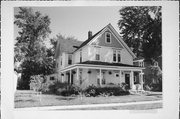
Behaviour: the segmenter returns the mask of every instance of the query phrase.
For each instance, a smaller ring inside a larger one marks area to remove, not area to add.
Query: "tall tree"
[[[15,54],[14,58],[15,62],[21,62],[22,76],[22,86],[24,86],[20,88],[28,89],[29,88],[29,84],[30,76],[40,74],[47,74],[51,72],[52,66],[51,62],[53,61],[52,57],[47,57],[47,48],[45,45],[44,41],[47,37],[51,31],[49,27],[50,23],[50,19],[47,15],[43,16],[40,12],[35,12],[31,9],[33,8],[28,8],[20,7],[17,15],[15,15],[15,19],[14,24],[17,25],[20,30],[19,33],[18,31],[19,35],[15,40],[16,40],[15,45]]]
[[[159,6],[153,6],[149,7],[141,6],[134,6],[132,7],[125,7],[119,10],[120,15],[121,17],[119,21],[118,20],[118,24],[120,31],[120,33],[125,41],[129,47],[132,47],[134,53],[138,56],[146,57],[144,58],[152,62],[160,57],[162,53],[162,47],[161,43],[162,43],[161,23],[161,7]]]

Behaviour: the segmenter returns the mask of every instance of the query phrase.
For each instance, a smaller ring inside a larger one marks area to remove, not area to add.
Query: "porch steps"
[[[152,93],[150,91],[140,90],[129,90],[129,93],[133,95],[148,95]]]

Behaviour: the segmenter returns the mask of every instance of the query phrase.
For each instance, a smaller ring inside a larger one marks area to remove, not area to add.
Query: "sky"
[[[121,8],[121,6],[97,6],[99,7],[91,6],[86,7],[80,6],[82,7],[70,6],[65,6],[61,7],[33,7],[31,8],[35,11],[40,11],[43,15],[47,15],[50,17],[51,25],[50,23],[50,28],[52,32],[49,36],[49,38],[57,37],[55,36],[60,33],[60,34],[65,36],[68,37],[75,37],[77,40],[84,41],[87,39],[88,35],[88,31],[92,31],[93,35],[94,34],[110,23],[111,23],[114,28],[119,32],[118,25],[117,26],[118,21],[120,18],[119,12],[118,12]],[[18,34],[18,29],[16,25],[15,28],[15,38]],[[14,11],[15,14],[17,14],[19,10],[19,8],[15,8]]]

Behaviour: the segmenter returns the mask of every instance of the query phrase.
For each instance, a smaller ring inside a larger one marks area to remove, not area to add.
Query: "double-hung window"
[[[68,64],[71,65],[72,63],[72,55],[70,53],[68,56]]]
[[[97,48],[96,49],[95,60],[99,61],[100,59],[100,48],[95,47]]]
[[[113,62],[117,62],[115,63],[121,62],[121,54],[119,50],[113,50]]]
[[[116,50],[113,50],[113,62],[116,62],[116,58],[117,60],[116,55]]]
[[[117,62],[121,62],[121,56],[120,51],[117,51]]]
[[[111,43],[111,34],[108,32],[106,32],[105,37],[106,43]]]

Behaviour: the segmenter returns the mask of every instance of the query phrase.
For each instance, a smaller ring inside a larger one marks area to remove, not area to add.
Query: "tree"
[[[157,61],[157,59],[161,56],[162,52],[162,47],[161,43],[162,43],[161,23],[161,7],[159,6],[143,7],[145,6],[135,6],[131,7],[125,7],[119,10],[120,16],[121,14],[121,18],[118,22],[118,24],[120,31],[121,36],[122,34],[123,39],[127,44],[128,46],[133,48],[133,52],[138,56],[142,56],[143,57],[147,60],[153,62],[154,60]]]
[[[20,67],[22,71],[22,79],[21,81],[22,85],[18,88],[24,89],[28,89],[29,87],[30,76],[35,75],[44,74],[48,74],[52,72],[53,64],[53,57],[49,56],[47,56],[47,47],[46,47],[44,42],[47,37],[51,32],[50,28],[49,27],[50,23],[50,19],[47,15],[43,16],[40,12],[35,12],[30,8],[20,7],[17,15],[15,15],[15,19],[14,24],[17,25],[20,30],[19,33],[18,31],[19,35],[15,40],[16,40],[15,45],[15,51],[14,49],[15,54],[14,59],[15,63],[17,62],[21,62],[21,64],[18,68]]]

